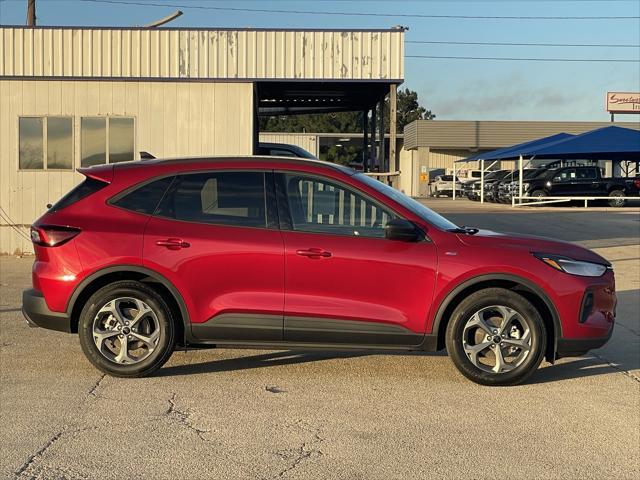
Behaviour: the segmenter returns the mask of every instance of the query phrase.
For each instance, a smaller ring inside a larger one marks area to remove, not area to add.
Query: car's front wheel
[[[175,330],[171,310],[163,299],[155,290],[140,282],[124,280],[112,283],[100,289],[91,296],[85,304],[80,316],[78,330],[81,346],[88,360],[98,369],[113,376],[122,377],[140,377],[149,375],[161,367],[171,355],[175,344]]]
[[[513,385],[523,382],[527,378],[538,368],[544,356],[547,338],[544,323],[538,311],[526,298],[511,290],[500,288],[489,288],[475,292],[461,302],[454,310],[447,327],[446,336],[446,344],[448,352],[454,364],[463,375],[477,383],[490,386]]]
[[[614,190],[609,193],[609,196],[610,200],[608,202],[611,207],[623,207],[625,204],[625,197],[624,199],[625,194],[624,191],[620,190]]]

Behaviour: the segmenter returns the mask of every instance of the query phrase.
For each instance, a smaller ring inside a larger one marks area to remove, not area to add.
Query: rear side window
[[[136,212],[150,215],[154,213],[163,196],[171,184],[175,177],[171,176],[149,182],[110,202],[115,206]]]
[[[234,172],[222,171],[179,175],[163,200],[159,209],[157,215],[174,219],[201,223],[236,226],[257,227],[266,227],[265,175],[261,172]]]
[[[106,182],[92,178],[86,176],[85,180],[70,191],[55,204],[51,207],[50,211],[57,211],[67,207],[95,193],[109,184]]]

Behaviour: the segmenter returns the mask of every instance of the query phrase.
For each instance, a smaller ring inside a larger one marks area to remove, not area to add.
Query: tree
[[[397,97],[397,133],[402,133],[406,125],[416,120],[433,120],[436,116],[430,111],[420,105],[417,92],[407,89],[402,90],[398,90]],[[388,99],[385,103],[384,115],[385,123],[385,131],[389,133],[390,117],[390,107]]]
[[[260,131],[281,132],[341,133],[362,133],[362,112],[340,112],[338,113],[280,116],[260,117]],[[407,89],[398,90],[397,101],[397,133],[402,133],[405,126],[415,120],[421,119],[430,120],[436,118],[433,113],[420,105],[417,92]],[[385,131],[389,133],[390,108],[388,98],[385,102]]]

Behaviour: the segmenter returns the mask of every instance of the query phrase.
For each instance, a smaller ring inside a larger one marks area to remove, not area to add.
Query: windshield
[[[399,191],[375,179],[361,173],[356,173],[354,177],[400,204],[430,224],[440,229],[445,230],[457,229],[457,226],[444,217],[433,211],[424,205]]]

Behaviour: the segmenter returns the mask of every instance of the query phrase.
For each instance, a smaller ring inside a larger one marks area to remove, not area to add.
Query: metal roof
[[[379,30],[261,29],[202,29],[90,27],[40,27],[0,26],[0,77],[39,78],[63,78],[145,80],[248,81],[266,80],[315,81],[379,81],[389,83],[402,83],[404,75],[404,29]]]

